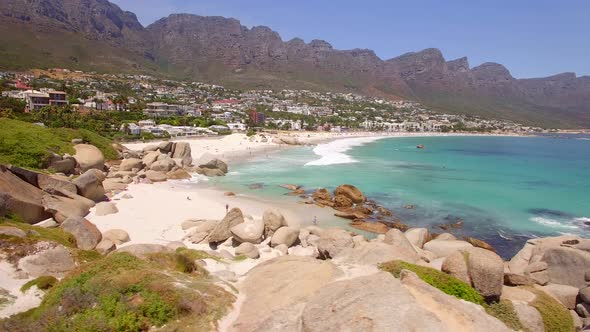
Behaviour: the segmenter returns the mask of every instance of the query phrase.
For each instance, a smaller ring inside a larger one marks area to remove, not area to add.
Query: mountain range
[[[432,48],[406,54],[387,60],[380,59],[371,49],[336,50],[327,41],[315,40],[307,43],[297,38],[284,42],[278,33],[265,26],[248,28],[231,18],[198,16],[190,14],[173,14],[145,27],[140,24],[135,14],[123,10],[106,0],[1,0],[0,5],[0,69],[17,69],[62,67],[109,72],[139,72],[181,79],[199,80],[241,88],[291,88],[358,93],[391,99],[409,99],[416,100],[438,111],[472,114],[549,127],[570,128],[590,127],[590,77],[564,73],[545,78],[515,79],[502,64],[486,63],[473,68],[465,58],[447,61],[439,50]]]

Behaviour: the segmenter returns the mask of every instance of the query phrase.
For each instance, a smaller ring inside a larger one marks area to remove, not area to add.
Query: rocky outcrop
[[[25,222],[32,224],[36,223],[51,217],[51,214],[46,211],[43,205],[42,200],[44,192],[33,185],[24,181],[0,164],[0,212],[9,213],[13,213]]]
[[[152,182],[163,182],[167,180],[167,177],[165,173],[163,172],[151,170],[148,170],[145,175],[146,175],[146,178],[150,180]]]
[[[104,156],[100,150],[96,147],[92,145],[84,144],[78,144],[73,147],[77,153],[73,156],[77,162],[80,168],[81,172],[85,172],[91,169],[103,170],[105,160]]]
[[[20,259],[17,264],[18,268],[30,276],[35,278],[42,276],[53,276],[57,278],[62,278],[67,273],[75,268],[75,262],[69,250],[65,247],[61,245],[49,242],[42,241],[35,244],[36,250],[34,254],[26,256]]]
[[[397,250],[397,248],[391,245],[380,242],[366,242],[359,244],[355,244],[353,248],[347,247],[340,251],[334,259],[335,261],[347,264],[365,265],[376,266],[379,264],[395,260],[401,260],[409,262],[415,262],[417,257],[415,253],[413,254]]]
[[[321,258],[325,258],[324,259],[337,257],[344,249],[348,248],[352,248],[354,244],[352,240],[352,236],[346,231],[342,229],[336,228],[331,228],[329,229],[324,229],[319,235],[319,239],[317,242],[317,247]]]
[[[77,187],[69,179],[65,177],[61,177],[54,175],[50,175],[39,173],[37,176],[37,185],[41,190],[48,191],[56,190],[59,191],[67,191],[73,193],[77,193]]]
[[[586,274],[590,269],[590,253],[587,249],[590,245],[590,240],[581,238],[574,236],[561,236],[536,239],[530,239],[525,245],[510,261],[508,265],[510,272],[531,277],[541,284],[551,283],[567,285],[581,288],[586,286]]]
[[[186,170],[182,169],[177,169],[175,170],[171,170],[170,172],[166,173],[166,178],[170,180],[178,180],[189,179],[192,177]]]
[[[27,236],[27,233],[26,233],[22,230],[16,227],[8,226],[0,226],[0,235],[4,235],[14,237],[18,237],[22,238]]]
[[[288,224],[281,212],[275,209],[265,210],[263,214],[263,220],[265,229],[264,233],[266,237],[271,237],[277,229],[284,226],[288,226]]]
[[[401,274],[401,282],[411,293],[421,307],[430,312],[440,319],[442,323],[440,327],[447,331],[489,331],[506,332],[511,331],[500,320],[488,315],[477,305],[464,301],[462,301],[431,286],[419,278],[415,273],[405,270]]]
[[[103,239],[107,239],[111,241],[116,245],[120,245],[129,241],[130,241],[130,239],[129,235],[125,230],[117,229],[112,229],[108,230],[102,234]]]
[[[221,221],[217,223],[207,238],[207,242],[212,243],[221,242],[226,240],[232,236],[231,229],[237,225],[244,222],[244,217],[241,210],[238,208],[232,208]]]
[[[167,246],[156,244],[132,244],[116,249],[115,253],[116,252],[125,252],[140,258],[145,258],[149,255],[157,253],[170,253],[174,251]]]
[[[272,236],[271,241],[271,246],[286,245],[284,246],[290,247],[295,244],[298,239],[299,235],[299,229],[292,227],[286,226],[280,228],[276,230]]]
[[[428,229],[424,228],[409,228],[404,234],[405,236],[411,244],[419,248],[423,248],[425,243],[429,241],[431,237],[430,233],[429,233]]]
[[[250,332],[257,331],[296,331],[301,323],[301,314],[306,304],[318,291],[342,274],[335,265],[328,261],[323,261],[308,257],[282,256],[260,264],[249,271],[243,283],[241,288],[245,298],[238,316],[228,329],[230,331]]]
[[[434,253],[436,257],[446,257],[457,251],[463,249],[472,248],[473,246],[469,243],[465,241],[455,240],[444,240],[437,238],[436,239],[428,242],[424,244],[423,248],[428,251]]]
[[[60,223],[64,221],[68,218],[81,218],[86,216],[93,205],[89,203],[85,200],[79,199],[74,196],[70,197],[65,197],[61,195],[55,195],[45,194],[42,199],[43,205],[47,211],[51,213],[56,221]]]
[[[260,257],[260,254],[257,248],[251,243],[244,242],[239,245],[239,246],[235,248],[235,251],[236,255],[244,255],[249,258],[255,259]]]
[[[116,249],[116,245],[112,240],[103,238],[96,246],[94,250],[103,255],[105,255],[115,250]]]
[[[96,169],[89,169],[83,174],[76,178],[73,182],[76,186],[78,191],[78,194],[91,200],[95,201],[99,201],[104,198],[105,192],[102,182],[104,181],[105,177],[101,172]]]
[[[412,294],[396,279],[389,273],[381,272],[373,275],[335,282],[320,289],[309,301],[305,306],[302,316],[302,331],[308,331],[391,331],[445,331],[439,318],[418,304]]]
[[[101,202],[96,205],[95,215],[98,216],[106,216],[106,215],[118,213],[118,210],[115,203],[109,202]]]
[[[353,220],[350,224],[351,227],[361,230],[373,233],[380,234],[385,234],[389,229],[389,227],[383,223],[379,222],[370,222],[357,219],[358,220]]]
[[[420,260],[420,256],[414,247],[409,241],[404,234],[404,233],[397,229],[390,229],[385,235],[383,242],[386,244],[391,245],[399,256],[404,257],[404,261],[405,260],[412,263]]]
[[[87,220],[83,218],[76,217],[72,217],[65,220],[60,226],[64,231],[69,233],[73,235],[76,240],[77,248],[85,250],[91,250],[95,248],[98,243],[102,240],[102,235],[96,226]]]
[[[261,242],[263,238],[264,229],[265,225],[262,220],[247,220],[233,227],[230,230],[232,234],[235,239],[241,242],[255,243],[256,244]]]
[[[495,301],[499,300],[501,294],[504,281],[504,264],[501,258],[497,254],[485,249],[473,247],[459,250],[449,255],[444,261],[442,267],[442,271],[448,273],[474,287],[483,297],[489,301]]]
[[[228,167],[226,163],[219,159],[214,159],[204,164],[199,165],[199,167],[203,168],[214,169],[218,169],[224,173],[225,175],[228,171]]]
[[[176,159],[180,159],[182,162],[182,166],[191,166],[192,164],[192,154],[190,144],[186,142],[177,142],[173,144],[171,154],[171,158]]]
[[[131,171],[134,169],[141,170],[143,167],[143,162],[141,159],[135,158],[131,158],[127,159],[123,159],[120,165],[119,166],[119,171]]]
[[[172,170],[176,165],[176,164],[173,159],[168,158],[164,158],[158,160],[150,165],[149,168],[150,170],[158,172],[166,173]]]
[[[346,197],[356,204],[364,203],[366,199],[362,192],[356,187],[352,185],[346,184],[345,185],[341,185],[336,188],[334,192],[334,196],[342,195]]]

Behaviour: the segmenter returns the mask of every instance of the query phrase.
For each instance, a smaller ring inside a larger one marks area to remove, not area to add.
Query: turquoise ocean
[[[517,137],[469,136],[374,138],[357,138],[343,139],[312,147],[293,148],[263,156],[232,167],[228,176],[214,180],[212,184],[230,190],[278,199],[297,201],[295,197],[285,196],[286,190],[278,186],[287,183],[301,185],[310,192],[319,187],[333,189],[340,184],[353,184],[363,191],[367,197],[392,210],[401,221],[412,227],[428,227],[434,232],[444,232],[439,225],[463,219],[463,228],[451,230],[457,236],[473,236],[487,241],[505,258],[511,257],[529,238],[565,234],[590,235],[590,135],[563,135],[561,136]],[[336,225],[341,226],[348,225],[345,220],[335,218],[321,221],[324,226]],[[414,205],[415,209],[406,209],[405,205]],[[425,149],[416,149],[421,143]]]

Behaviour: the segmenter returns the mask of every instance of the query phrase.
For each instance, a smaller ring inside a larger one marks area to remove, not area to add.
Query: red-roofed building
[[[32,87],[30,87],[23,83],[19,80],[17,80],[15,84],[16,89],[25,90],[32,90]]]

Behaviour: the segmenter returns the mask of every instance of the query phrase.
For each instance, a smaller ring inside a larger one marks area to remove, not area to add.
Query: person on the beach
[[[226,214],[227,214],[229,209],[229,205],[227,203],[225,207],[226,207]]]
[[[317,216],[314,216],[313,221],[312,220],[313,225],[317,225]]]

